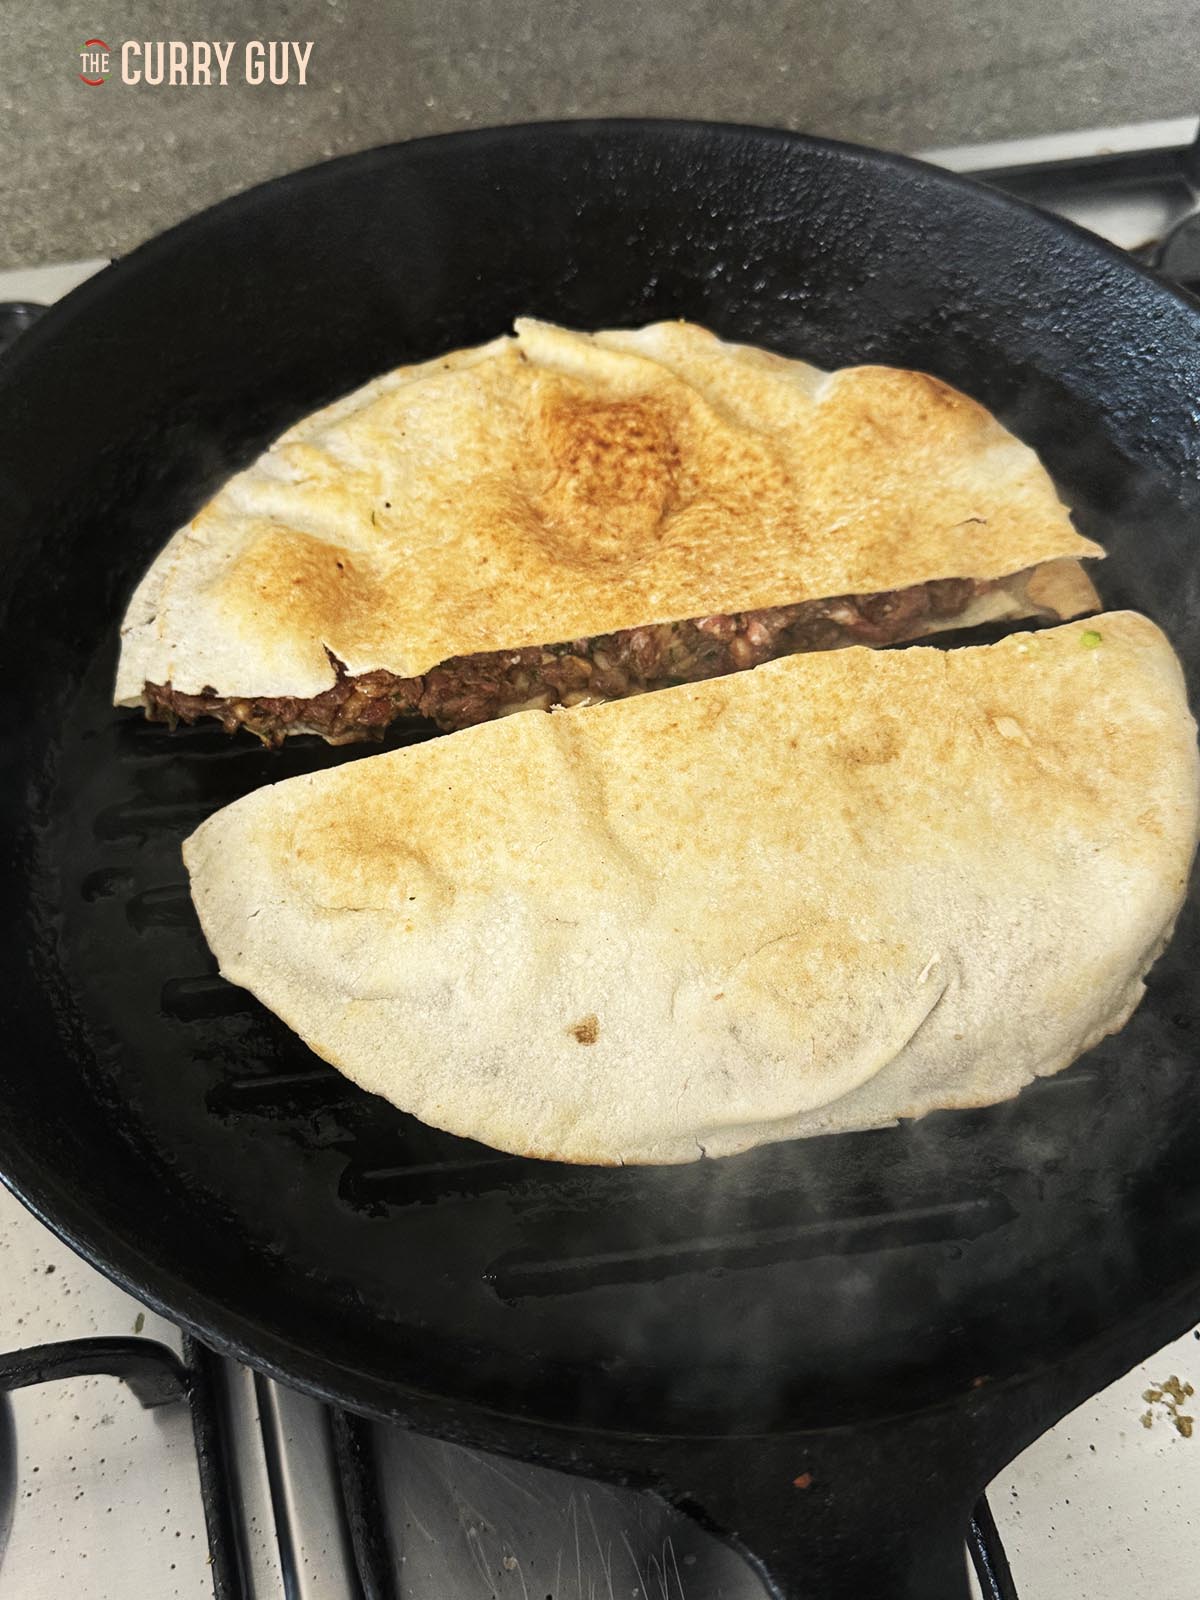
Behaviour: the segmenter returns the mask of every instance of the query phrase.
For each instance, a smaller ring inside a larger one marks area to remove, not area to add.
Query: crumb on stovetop
[[[1168,1379],[1143,1391],[1142,1398],[1148,1404],[1148,1408],[1139,1418],[1143,1428],[1150,1429],[1155,1419],[1154,1407],[1159,1407],[1181,1438],[1190,1439],[1193,1435],[1195,1417],[1182,1411],[1182,1407],[1196,1392],[1194,1386],[1172,1374]]]

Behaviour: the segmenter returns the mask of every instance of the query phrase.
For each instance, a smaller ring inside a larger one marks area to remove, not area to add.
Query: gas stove
[[[4,1190],[0,1192],[0,1353],[0,1439],[0,1600],[104,1600],[129,1594],[159,1599],[215,1595],[217,1600],[713,1600],[761,1600],[765,1587],[739,1556],[657,1498],[443,1443],[350,1416],[214,1354],[126,1295],[78,1258]],[[1200,1440],[1192,1440],[1192,1385],[1200,1371],[1200,1327],[1156,1354],[1053,1428],[1004,1472],[978,1506],[966,1553],[983,1600],[1187,1600],[1196,1593],[1193,1544],[1200,1517]],[[1189,119],[922,154],[1075,220],[1200,293],[1200,123]],[[0,274],[6,338],[106,262],[91,260]]]

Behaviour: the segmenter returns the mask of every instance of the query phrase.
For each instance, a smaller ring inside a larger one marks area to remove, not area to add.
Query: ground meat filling
[[[787,654],[831,649],[851,644],[886,645],[909,639],[962,613],[973,598],[991,585],[968,579],[946,579],[897,590],[635,628],[565,643],[452,658],[418,678],[402,678],[382,669],[352,676],[332,657],[338,681],[317,697],[226,697],[206,689],[193,695],[148,682],[143,693],[147,717],[173,724],[215,717],[229,733],[243,726],[272,747],[291,732],[312,732],[335,744],[381,739],[389,724],[401,717],[420,715],[448,731],[490,720],[506,712],[621,698],[639,692],[726,674]]]

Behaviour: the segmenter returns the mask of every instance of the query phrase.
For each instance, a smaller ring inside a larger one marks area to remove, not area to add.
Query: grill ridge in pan
[[[669,123],[594,123],[499,130],[367,152],[252,190],[157,239],[77,291],[25,335],[0,367],[0,647],[3,659],[0,1166],[13,1189],[97,1263],[217,1345],[359,1409],[572,1465],[619,1469],[650,1441],[796,1434],[971,1404],[979,1389],[1047,1372],[1110,1330],[1123,1330],[1123,1355],[1192,1315],[1200,1295],[1200,1170],[1197,1166],[1198,923],[1193,898],[1130,1026],[1067,1072],[990,1111],[931,1116],[919,1125],[779,1146],[695,1168],[588,1170],[509,1158],[425,1128],[333,1075],[253,1000],[217,979],[186,895],[179,842],[210,811],[266,781],[358,756],[299,739],[277,756],[203,728],[170,736],[108,706],[119,618],[133,584],[170,529],[291,420],[380,370],[495,334],[524,312],[586,327],[678,316],[827,365],[874,359],[925,368],[976,395],[1042,452],[1089,532],[1112,552],[1098,579],[1107,604],[1141,607],[1168,629],[1196,690],[1199,618],[1200,317],[1193,305],[1079,231],[903,159],[769,131]]]

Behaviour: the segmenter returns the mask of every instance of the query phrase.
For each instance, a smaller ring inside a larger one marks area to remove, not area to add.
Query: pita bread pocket
[[[922,373],[864,365],[829,374],[678,322],[588,335],[522,319],[514,336],[385,375],[294,426],[171,538],[136,589],[124,622],[115,700],[168,720],[213,716],[271,742],[308,730],[335,742],[378,737],[395,718],[419,712],[452,729],[520,708],[584,704],[745,668],[782,654],[857,643],[879,645],[1009,616],[1072,617],[1099,604],[1079,561],[1104,552],[1077,533],[1038,458],[975,402]]]
[[[251,990],[319,1054],[359,1084],[433,1125],[517,1153],[586,1163],[673,1163],[733,1153],[769,1141],[878,1126],[938,1109],[989,1105],[1060,1069],[1127,1020],[1181,906],[1198,828],[1198,756],[1179,665],[1162,633],[1140,615],[1115,613],[978,648],[803,654],[717,680],[566,713],[528,713],[263,789],[211,817],[183,849],[202,926],[226,978]]]

